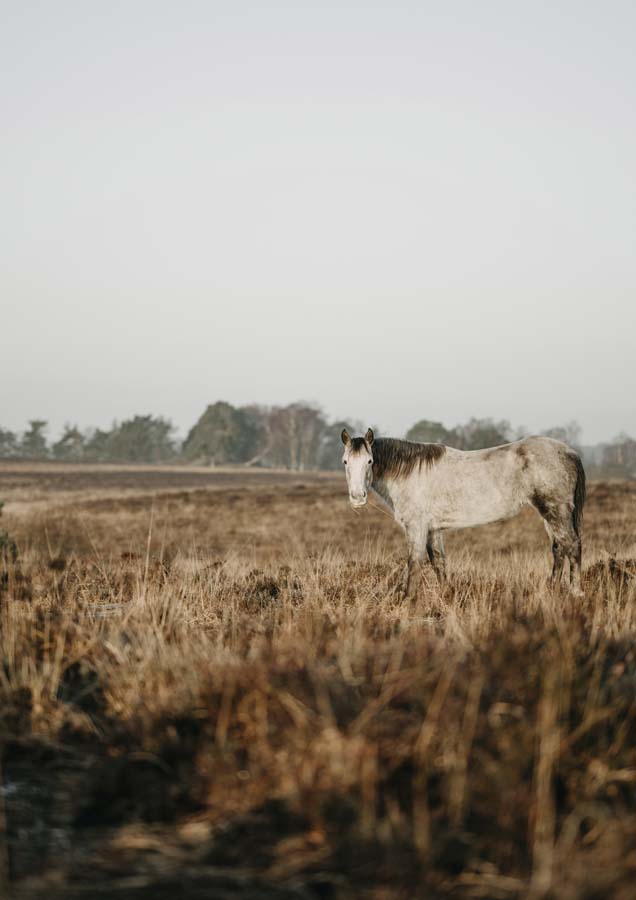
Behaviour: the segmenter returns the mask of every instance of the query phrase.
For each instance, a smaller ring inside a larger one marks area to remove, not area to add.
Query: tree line
[[[70,462],[156,463],[180,462],[210,466],[239,465],[288,468],[296,471],[339,468],[341,453],[340,433],[344,427],[352,433],[362,433],[367,425],[351,420],[329,421],[319,406],[300,402],[282,406],[249,405],[236,407],[222,400],[208,406],[184,439],[180,440],[171,421],[161,416],[139,415],[113,424],[110,429],[79,429],[77,425],[66,424],[59,438],[51,443],[47,436],[47,422],[42,419],[31,420],[21,435],[0,427],[0,458],[49,459]],[[508,421],[489,418],[472,418],[465,423],[449,428],[437,421],[419,420],[405,433],[408,440],[442,443],[461,449],[480,449],[514,440],[527,432],[521,428],[514,429]],[[636,477],[636,441],[624,433],[609,443],[581,449],[581,429],[575,421],[565,425],[546,429],[544,433],[583,451],[586,464],[592,474],[619,477]]]

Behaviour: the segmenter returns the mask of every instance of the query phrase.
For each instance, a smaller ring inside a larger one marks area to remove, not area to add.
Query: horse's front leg
[[[419,528],[417,529],[406,529],[408,552],[403,596],[404,600],[410,597],[413,602],[416,598],[416,592],[411,596],[414,581],[413,576],[414,570],[421,570],[421,564],[424,560],[425,549],[427,542],[427,531]]]
[[[447,579],[446,562],[442,532],[441,530],[435,530],[431,529],[428,534],[428,538],[426,542],[426,548],[429,559],[439,582],[440,586],[444,585]]]

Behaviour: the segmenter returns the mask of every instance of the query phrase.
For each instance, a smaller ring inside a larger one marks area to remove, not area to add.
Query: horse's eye
[[[344,463],[345,467],[347,465],[347,461],[345,459]]]
[[[371,465],[373,461],[370,458],[368,461],[369,466],[370,465]]]

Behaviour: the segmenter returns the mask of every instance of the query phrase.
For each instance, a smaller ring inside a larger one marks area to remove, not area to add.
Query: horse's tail
[[[573,527],[577,535],[579,535],[583,511],[586,495],[586,477],[582,461],[578,454],[574,454],[573,460],[576,474],[576,479],[574,489],[574,502],[572,514]]]

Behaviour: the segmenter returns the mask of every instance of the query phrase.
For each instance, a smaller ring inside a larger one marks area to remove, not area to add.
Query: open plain
[[[0,896],[61,898],[378,898],[634,898],[636,876],[636,482],[590,483],[584,519],[584,600],[548,590],[549,546],[540,519],[531,509],[511,521],[448,535],[449,585],[441,592],[428,567],[423,570],[417,602],[404,603],[399,591],[405,549],[401,531],[381,509],[350,510],[343,474],[7,463],[0,468],[0,540],[1,711]]]

